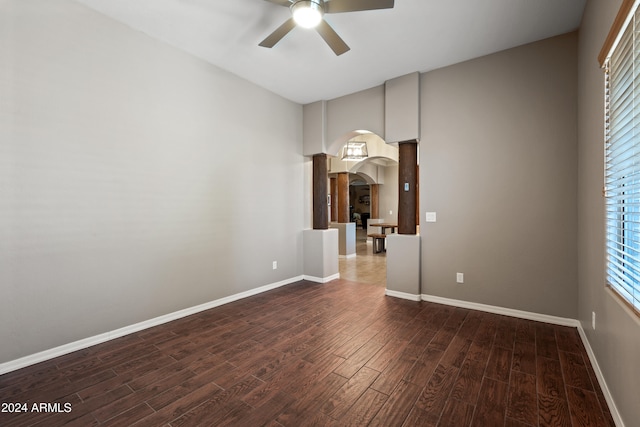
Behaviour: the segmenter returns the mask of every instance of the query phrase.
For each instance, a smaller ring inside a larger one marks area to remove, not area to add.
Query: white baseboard
[[[297,276],[292,278],[253,289],[192,307],[174,312],[111,331],[66,344],[47,350],[30,355],[11,361],[0,364],[0,375],[57,357],[117,338],[194,314],[232,302],[251,296],[259,294],[283,286],[303,280],[303,276]]]
[[[306,275],[302,276],[302,279],[305,280],[317,283],[323,283],[321,284],[327,283],[331,281],[336,280],[340,278],[340,274],[339,273],[323,278],[316,277],[314,276],[310,276]]]
[[[592,348],[591,347],[585,332],[581,323],[580,322],[577,328],[590,360],[599,384],[608,406],[616,426],[619,427],[626,427],[616,406],[598,363]]]
[[[355,253],[351,254],[343,255],[339,255],[339,259],[351,259],[356,257],[358,255]]]
[[[565,326],[578,327],[580,324],[579,320],[536,313],[513,309],[453,299],[423,294],[421,300],[442,304],[471,309],[481,311],[525,319]]]
[[[419,294],[417,295],[386,289],[385,291],[385,295],[393,297],[398,298],[414,301],[419,301],[421,300],[421,296]]]

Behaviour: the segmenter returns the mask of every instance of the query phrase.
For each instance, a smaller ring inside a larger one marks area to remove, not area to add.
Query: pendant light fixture
[[[368,158],[368,154],[367,145],[365,141],[355,141],[351,140],[343,147],[342,160],[357,161],[363,160]]]

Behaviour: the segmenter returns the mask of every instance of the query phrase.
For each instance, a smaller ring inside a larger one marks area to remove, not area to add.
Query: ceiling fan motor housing
[[[324,13],[323,2],[320,0],[299,0],[292,4],[290,8],[293,17],[297,24],[305,28],[312,28],[319,24]]]

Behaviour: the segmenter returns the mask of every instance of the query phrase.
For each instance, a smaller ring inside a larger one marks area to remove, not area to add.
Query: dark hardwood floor
[[[610,426],[614,424],[576,329],[424,302],[412,302],[383,296],[385,288],[341,280],[322,285],[302,282],[242,300],[0,376],[0,403],[28,403],[28,413],[0,413],[1,426],[87,426],[98,425],[121,426],[302,426],[306,425],[361,426]],[[34,404],[49,403],[48,412],[31,412]]]

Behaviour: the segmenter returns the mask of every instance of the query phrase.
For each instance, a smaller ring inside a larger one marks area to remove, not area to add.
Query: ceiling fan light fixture
[[[319,1],[308,0],[301,0],[294,3],[291,7],[292,15],[295,23],[304,28],[314,28],[321,22],[324,11]]]

